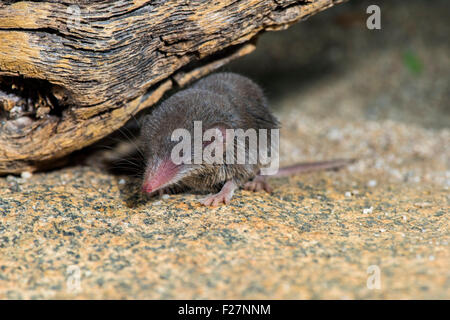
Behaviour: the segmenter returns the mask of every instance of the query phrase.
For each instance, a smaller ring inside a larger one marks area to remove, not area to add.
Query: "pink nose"
[[[149,193],[153,192],[157,190],[161,187],[167,184],[175,175],[178,171],[176,166],[171,160],[162,161],[157,167],[156,170],[146,170],[145,175],[144,181],[142,187],[142,191],[145,193]]]
[[[153,190],[152,186],[148,183],[144,183],[146,184],[143,184],[142,188],[142,192],[147,193],[151,193]]]

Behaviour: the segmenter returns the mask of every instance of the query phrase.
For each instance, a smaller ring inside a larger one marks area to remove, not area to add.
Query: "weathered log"
[[[212,71],[231,60],[254,51],[256,35],[267,30],[281,30],[296,22],[334,5],[343,0],[222,0],[210,1],[176,0],[170,1],[122,0],[116,1],[76,0],[49,0],[44,2],[16,1],[1,1],[0,9],[0,173],[13,173],[37,170],[70,153],[91,144],[119,128],[136,113],[156,103],[169,89],[179,87]]]

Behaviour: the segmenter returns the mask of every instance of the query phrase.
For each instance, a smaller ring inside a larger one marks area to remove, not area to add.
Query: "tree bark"
[[[264,31],[281,30],[296,22],[343,1],[341,0],[241,0],[190,1],[186,0],[156,1],[134,0],[105,1],[85,0],[49,0],[42,2],[20,1],[1,1],[0,6],[0,173],[15,173],[40,169],[50,165],[55,161],[102,138],[121,127],[136,113],[155,104],[170,89],[180,87],[203,76],[234,59],[254,51],[256,35]]]

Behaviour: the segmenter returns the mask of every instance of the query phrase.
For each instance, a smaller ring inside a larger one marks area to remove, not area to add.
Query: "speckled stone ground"
[[[229,68],[253,76],[263,84],[282,124],[281,163],[342,157],[359,157],[359,161],[343,171],[313,173],[291,178],[272,179],[274,194],[237,192],[231,204],[214,209],[201,207],[197,202],[199,195],[173,195],[166,199],[144,199],[137,193],[138,181],[130,177],[113,175],[99,169],[80,165],[22,178],[11,176],[0,178],[0,298],[63,298],[226,299],[255,298],[294,299],[353,298],[450,299],[449,200],[450,172],[449,50],[447,40],[449,29],[444,13],[445,1],[437,1],[431,9],[424,1],[412,1],[409,7],[381,1],[384,31],[367,31],[359,23],[367,2],[330,10],[283,33],[269,34],[261,39],[261,49]],[[372,280],[379,273],[380,289],[374,289]],[[417,60],[411,65],[411,55]]]

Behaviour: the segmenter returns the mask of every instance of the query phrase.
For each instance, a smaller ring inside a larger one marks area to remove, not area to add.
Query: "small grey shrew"
[[[216,129],[223,133],[228,129],[258,130],[263,129],[279,129],[279,123],[268,107],[267,100],[261,88],[251,80],[243,76],[232,73],[216,73],[198,81],[190,88],[178,92],[167,99],[150,114],[143,118],[141,130],[141,138],[142,148],[146,163],[142,187],[142,191],[150,194],[189,190],[212,193],[200,201],[205,206],[216,206],[222,203],[228,204],[237,188],[242,187],[247,190],[256,191],[264,190],[268,192],[272,191],[264,176],[258,174],[262,166],[260,160],[253,164],[247,163],[242,164],[236,163],[203,163],[199,164],[189,163],[176,164],[172,159],[171,154],[178,141],[172,141],[172,134],[176,129],[183,128],[193,133],[195,121],[201,121],[203,130]],[[285,168],[281,168],[275,176],[284,176],[317,170],[336,169],[348,164],[354,160],[334,160],[330,161],[300,164]],[[222,138],[226,140],[226,135]]]

